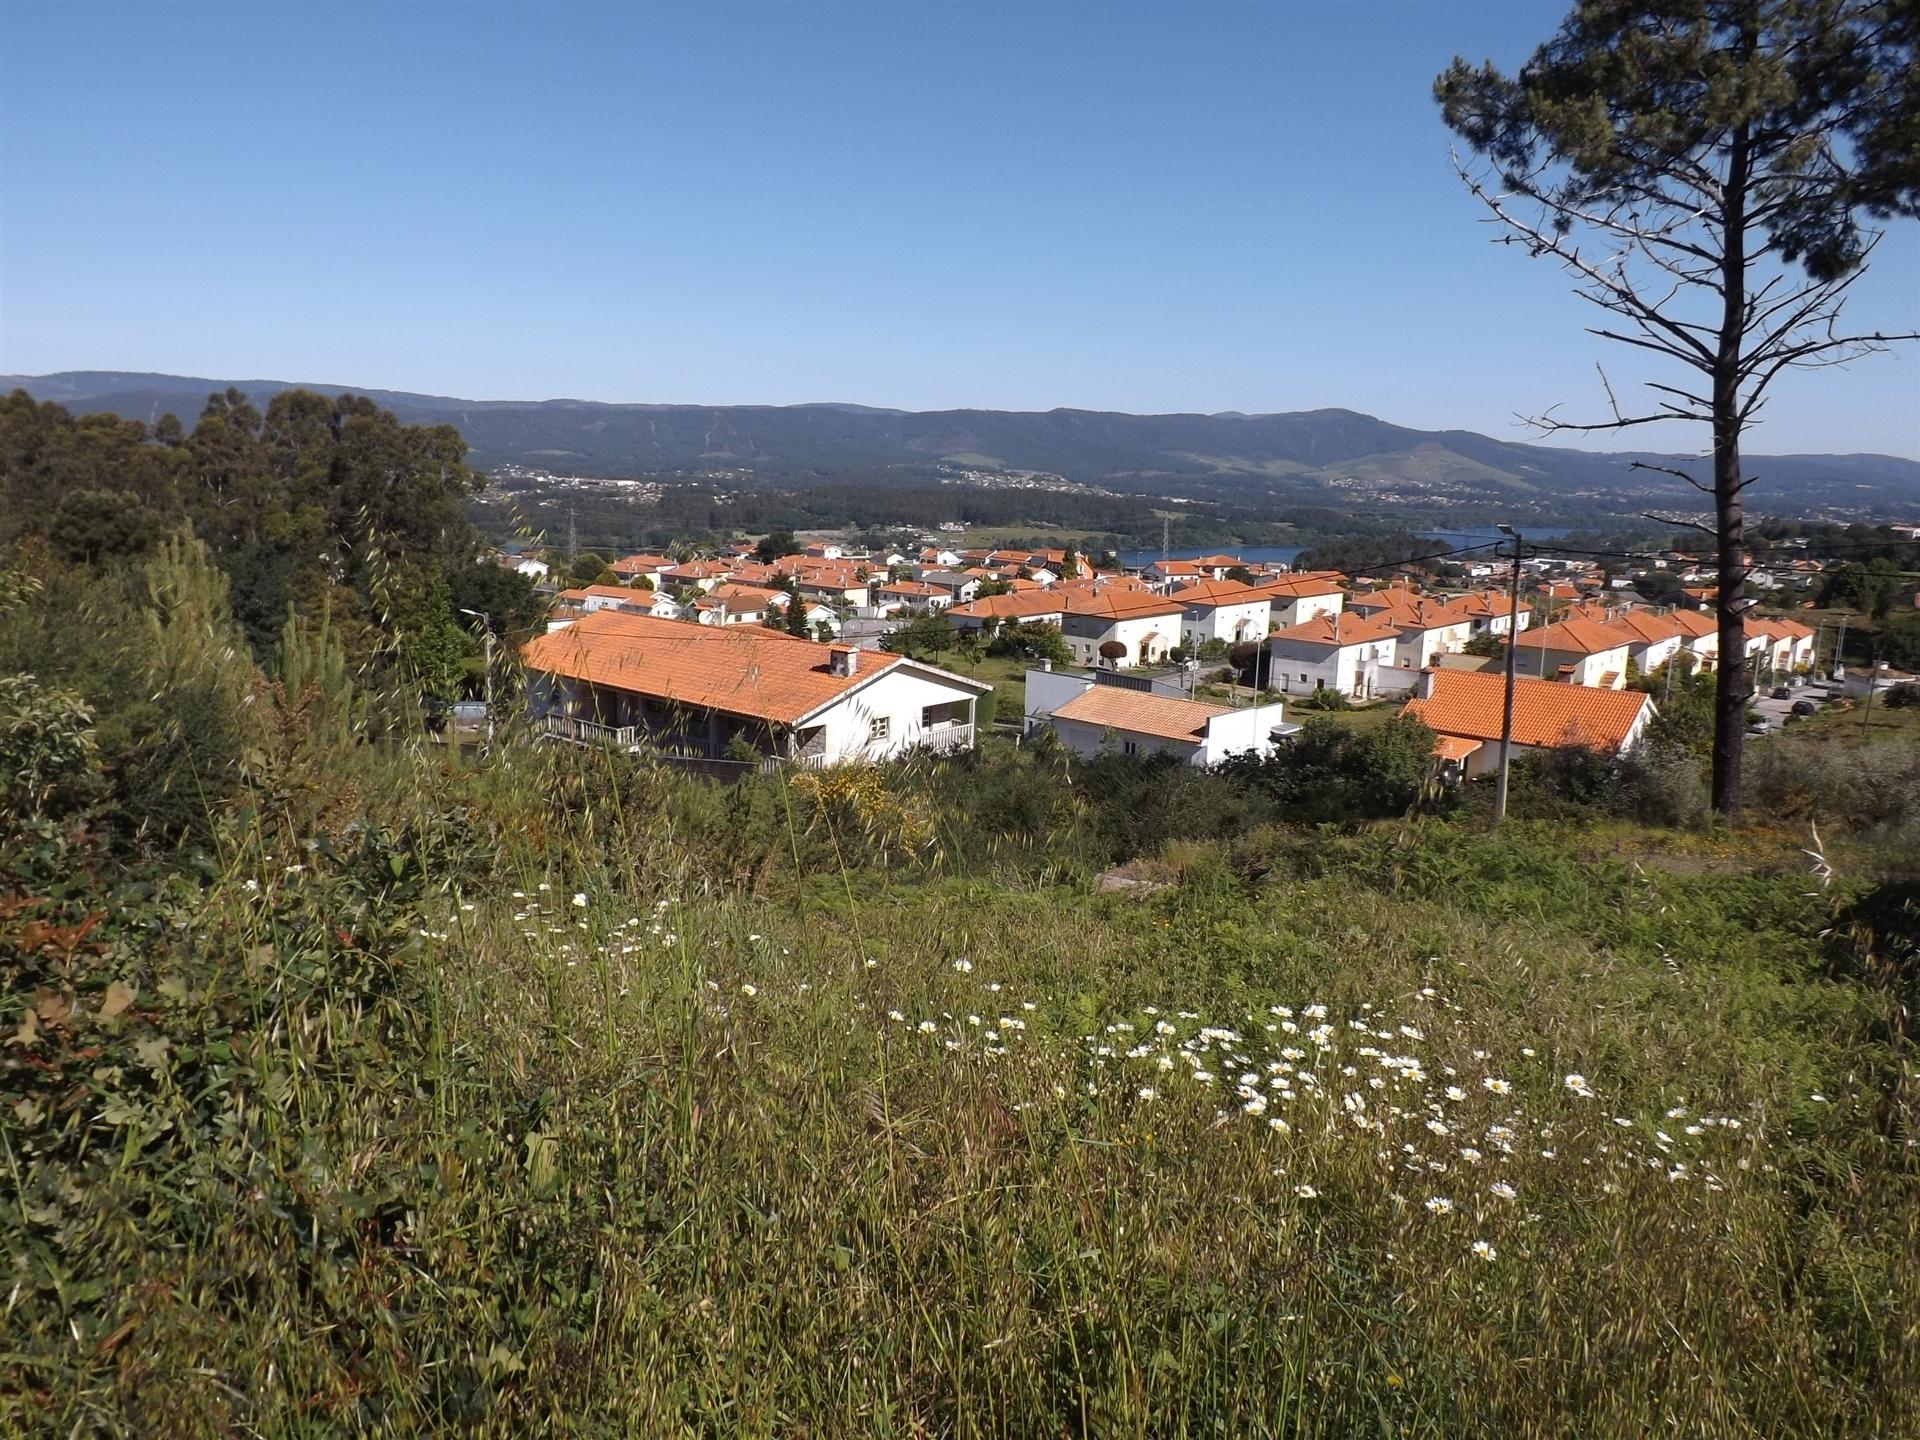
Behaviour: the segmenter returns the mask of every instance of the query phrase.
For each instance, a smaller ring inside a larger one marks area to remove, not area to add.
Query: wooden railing
[[[637,726],[613,726],[594,721],[550,713],[539,718],[540,731],[549,736],[578,743],[605,744],[626,747],[637,743]]]

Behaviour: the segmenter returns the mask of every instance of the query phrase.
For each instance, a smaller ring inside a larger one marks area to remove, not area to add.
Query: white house
[[[536,722],[546,734],[563,739],[649,746],[676,756],[706,760],[736,759],[741,753],[809,765],[888,758],[920,746],[949,751],[974,744],[975,702],[991,687],[914,660],[807,641],[756,625],[717,627],[679,624],[630,613],[597,613],[529,642],[523,650]]]
[[[1183,607],[1176,601],[1144,591],[1086,589],[1067,592],[1063,597],[1064,613],[1061,628],[1078,665],[1114,668],[1150,665],[1160,662],[1168,651],[1179,645]],[[1101,647],[1110,643],[1119,644],[1123,653],[1115,660],[1102,656]]]
[[[1269,627],[1270,602],[1262,591],[1238,582],[1205,580],[1176,588],[1168,597],[1184,607],[1180,642],[1190,653],[1209,641],[1218,640],[1230,645],[1265,636]]]
[[[1284,629],[1309,621],[1317,616],[1337,614],[1345,608],[1346,595],[1337,577],[1325,572],[1308,572],[1276,578],[1255,587],[1269,600],[1269,628]]]
[[[1611,623],[1611,628],[1628,636],[1628,654],[1640,674],[1648,674],[1658,670],[1673,660],[1685,646],[1688,632],[1669,615],[1634,611],[1617,616]]]
[[[1565,681],[1577,685],[1616,690],[1624,687],[1633,636],[1614,623],[1571,617],[1525,633],[1518,641],[1515,659],[1516,673],[1530,678]]]
[[[1471,636],[1489,635],[1502,636],[1513,631],[1515,607],[1510,595],[1490,589],[1461,596],[1451,602],[1454,607],[1470,618]],[[1517,607],[1518,629],[1526,630],[1531,618],[1531,606],[1522,600]]]
[[[1412,684],[1411,676],[1396,669],[1394,656],[1400,633],[1384,622],[1357,615],[1320,615],[1269,635],[1263,659],[1264,672],[1254,678],[1286,694],[1308,694],[1324,688],[1354,699],[1366,699],[1382,693],[1404,690]]]
[[[1275,703],[1236,709],[1099,682],[1095,676],[1029,669],[1025,678],[1025,724],[1028,734],[1049,727],[1066,747],[1089,759],[1104,752],[1131,755],[1173,754],[1196,766],[1211,766],[1237,753],[1269,754],[1275,744],[1300,728],[1284,722],[1283,706]]]
[[[1632,753],[1656,712],[1650,695],[1636,691],[1601,689],[1521,678],[1515,681],[1511,737],[1515,755],[1541,750],[1575,748],[1606,754]],[[1440,668],[1421,673],[1415,696],[1409,699],[1402,713],[1428,725],[1436,733],[1436,760],[1453,775],[1471,778],[1496,769],[1504,718],[1505,675],[1497,671],[1472,672]]]
[[[1061,627],[1065,614],[1064,596],[1058,591],[1034,590],[994,595],[950,607],[945,613],[958,633],[971,633],[1030,623],[1043,623]]]

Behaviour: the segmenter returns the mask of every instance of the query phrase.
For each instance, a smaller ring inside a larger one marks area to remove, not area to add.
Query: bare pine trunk
[[[1747,574],[1740,478],[1739,438],[1737,429],[1716,438],[1714,461],[1718,575],[1717,606],[1719,659],[1716,672],[1715,723],[1712,759],[1712,807],[1730,821],[1738,822],[1741,810],[1741,776],[1746,708],[1752,692],[1751,674],[1746,654],[1742,596]]]
[[[1752,688],[1745,644],[1743,592],[1747,574],[1744,535],[1740,449],[1741,427],[1739,376],[1746,317],[1745,203],[1749,176],[1748,136],[1744,125],[1733,133],[1725,188],[1726,209],[1721,266],[1723,315],[1712,374],[1713,477],[1716,523],[1718,650],[1711,797],[1713,808],[1730,822],[1739,822],[1746,707]]]

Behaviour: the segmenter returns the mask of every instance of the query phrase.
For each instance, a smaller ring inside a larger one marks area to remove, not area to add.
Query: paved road
[[[1782,727],[1794,703],[1802,699],[1819,700],[1819,690],[1812,686],[1794,688],[1789,699],[1771,699],[1771,687],[1758,693],[1751,706],[1757,714],[1769,720],[1776,732]]]

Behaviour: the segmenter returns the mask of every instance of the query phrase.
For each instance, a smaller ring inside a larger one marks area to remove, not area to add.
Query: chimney
[[[834,645],[829,647],[829,668],[832,675],[843,678],[853,676],[857,671],[857,648],[850,646]]]

